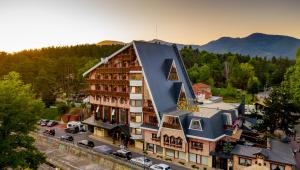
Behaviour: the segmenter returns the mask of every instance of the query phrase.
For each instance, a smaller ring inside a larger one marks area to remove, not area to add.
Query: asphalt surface
[[[74,137],[74,141],[70,143],[78,144],[77,143],[78,141],[86,139],[94,142],[95,146],[97,146],[106,145],[110,147],[115,151],[120,149],[120,148],[113,145],[110,145],[101,141],[96,140],[88,137],[92,134],[88,132],[80,132],[76,134],[65,133],[63,128],[58,126],[52,127],[51,128],[47,127],[42,127],[42,125],[38,133],[42,133],[45,129],[55,129],[55,136],[47,136],[50,137],[59,138],[64,135],[68,134]],[[157,164],[162,163],[166,164],[170,166],[172,170],[187,170],[190,168],[184,168],[184,167],[160,160],[154,158],[150,158],[148,157],[151,161],[152,159],[153,164]],[[144,154],[140,153],[132,152],[132,158],[144,156]],[[87,147],[86,149],[88,149]]]

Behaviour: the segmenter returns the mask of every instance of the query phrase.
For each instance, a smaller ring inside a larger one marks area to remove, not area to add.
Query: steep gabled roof
[[[176,47],[165,45],[146,42],[138,41],[134,41],[133,43],[138,57],[142,66],[149,89],[152,96],[158,112],[161,113],[165,112],[177,106],[177,102],[174,98],[174,92],[178,90],[179,84],[175,84],[180,82],[184,85],[185,91],[187,98],[195,99],[195,96],[193,92],[192,87],[184,66],[177,50]],[[166,78],[166,71],[173,61],[175,63],[179,79],[178,81],[168,81]]]

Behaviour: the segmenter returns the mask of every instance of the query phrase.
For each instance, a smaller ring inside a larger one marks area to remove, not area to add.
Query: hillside
[[[256,56],[264,56],[268,57],[277,56],[277,57],[282,56],[292,59],[294,58],[297,48],[300,48],[300,40],[292,37],[280,35],[271,35],[259,33],[255,33],[243,38],[239,38],[223,37],[219,39],[198,47],[199,50],[204,50],[215,53],[226,53],[230,52],[233,53],[237,53],[245,55]]]
[[[106,40],[103,41],[99,42],[95,45],[97,45],[101,46],[106,45],[124,45],[125,43],[120,41]]]
[[[257,56],[266,57],[270,58],[274,56],[277,57],[287,57],[290,59],[294,59],[295,53],[298,48],[300,48],[300,40],[292,37],[280,35],[272,35],[259,33],[255,33],[243,38],[239,38],[223,37],[216,40],[210,42],[204,45],[191,45],[193,49],[198,49],[201,51],[205,50],[209,52],[216,53],[224,54],[229,52],[234,53],[245,55],[249,55],[253,57]],[[149,42],[154,42],[164,44],[173,44],[173,43],[155,39]],[[189,44],[176,44],[179,49],[181,49]]]

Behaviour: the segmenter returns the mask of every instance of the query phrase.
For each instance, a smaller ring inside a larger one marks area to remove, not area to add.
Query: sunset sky
[[[255,32],[286,35],[300,38],[300,0],[160,0],[162,1],[154,0],[0,0],[0,51],[12,52],[30,48],[37,48],[51,46],[69,45],[89,43],[95,43],[104,40],[117,40],[127,42],[134,40],[150,40],[156,38],[172,42],[190,44],[204,44],[208,42],[219,38],[223,36],[238,37],[243,37]]]

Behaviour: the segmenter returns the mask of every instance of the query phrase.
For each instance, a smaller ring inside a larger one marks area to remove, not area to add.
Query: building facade
[[[89,86],[88,92],[93,116],[84,121],[96,137],[110,137],[116,140],[131,141],[134,146],[152,153],[163,156],[204,165],[211,167],[217,167],[221,168],[227,166],[227,158],[218,153],[220,152],[223,142],[234,142],[238,140],[240,135],[238,106],[231,105],[226,103],[198,104],[185,68],[177,48],[174,46],[138,41],[134,41],[100,62],[83,74]]]

